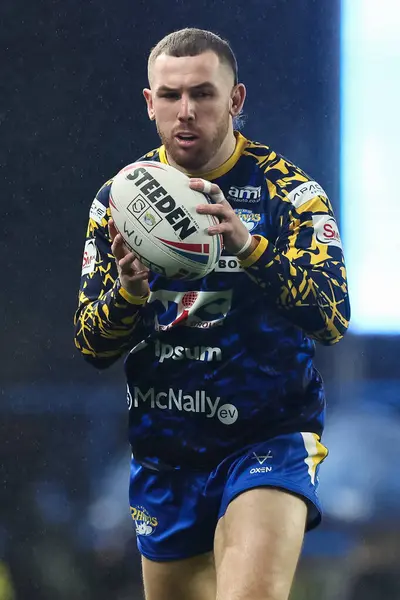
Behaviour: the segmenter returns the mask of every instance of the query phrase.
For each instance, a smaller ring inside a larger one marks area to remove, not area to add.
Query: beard
[[[201,136],[195,146],[187,149],[179,147],[174,137],[165,133],[156,122],[157,130],[160,138],[166,150],[168,157],[177,165],[187,171],[193,173],[201,171],[214,157],[218,152],[226,138],[228,134],[230,122],[228,113],[226,117],[219,122],[213,136],[208,139]]]

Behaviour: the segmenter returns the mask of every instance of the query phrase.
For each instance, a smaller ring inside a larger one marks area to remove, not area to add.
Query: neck
[[[233,127],[227,135],[224,141],[217,152],[207,163],[203,165],[199,171],[190,171],[191,175],[201,176],[203,174],[217,169],[228,160],[235,150],[236,144],[236,138],[234,134]],[[190,173],[173,161],[173,159],[167,154],[168,163],[182,171],[189,174]]]

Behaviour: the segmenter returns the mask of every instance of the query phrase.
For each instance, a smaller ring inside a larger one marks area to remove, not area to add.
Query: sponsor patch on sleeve
[[[315,181],[309,181],[301,183],[287,195],[287,199],[293,204],[295,208],[298,208],[307,202],[315,197],[320,196],[328,197],[323,188]]]
[[[94,239],[90,239],[86,241],[84,250],[82,266],[82,275],[87,275],[94,271],[96,261],[97,253],[96,245]]]
[[[342,245],[340,236],[337,225],[335,220],[332,216],[324,214],[320,215],[318,214],[312,216],[313,222],[314,234],[316,241],[320,244],[324,244],[332,246],[336,246],[342,249]]]
[[[96,223],[101,224],[103,218],[105,217],[106,213],[106,208],[96,197],[93,201],[91,206],[89,215],[91,219],[93,219]]]

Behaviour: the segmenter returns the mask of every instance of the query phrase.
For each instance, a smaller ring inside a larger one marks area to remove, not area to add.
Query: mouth
[[[193,146],[198,142],[199,138],[200,137],[195,134],[194,134],[187,132],[180,132],[175,135],[175,138],[179,146],[183,148],[189,148]]]

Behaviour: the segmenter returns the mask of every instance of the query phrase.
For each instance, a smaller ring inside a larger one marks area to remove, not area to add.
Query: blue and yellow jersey
[[[324,394],[322,380],[313,364],[314,340],[330,345],[340,340],[348,327],[350,314],[345,268],[340,237],[330,202],[322,187],[300,169],[265,145],[250,141],[238,133],[235,152],[222,167],[201,176],[218,184],[239,217],[260,242],[254,252],[243,261],[223,253],[215,270],[205,278],[195,281],[172,281],[152,273],[149,280],[151,292],[147,299],[134,299],[120,287],[108,232],[110,179],[99,191],[91,206],[84,255],[78,307],[75,318],[75,344],[85,358],[99,368],[107,367],[124,355],[130,417],[130,441],[135,455],[177,465],[214,464],[244,446],[284,432],[307,431],[322,434],[324,413]],[[141,158],[167,163],[165,148],[161,147]]]

